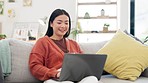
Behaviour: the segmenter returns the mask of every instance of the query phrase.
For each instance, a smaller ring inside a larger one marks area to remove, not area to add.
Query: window
[[[148,29],[147,25],[148,19],[148,7],[146,7],[148,3],[148,1],[146,0],[130,0],[134,2],[132,3],[136,3],[132,6],[136,5],[135,6],[135,18],[134,22],[135,20],[135,25],[134,29],[135,33],[134,33],[136,37],[137,37],[143,41],[145,41],[145,37],[147,40],[148,34]],[[148,44],[148,42],[145,42],[145,44]],[[131,20],[132,22],[132,19]]]

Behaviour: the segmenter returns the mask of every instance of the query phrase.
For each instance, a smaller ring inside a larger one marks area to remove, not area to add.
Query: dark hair
[[[45,36],[46,35],[49,37],[53,35],[53,29],[50,25],[51,22],[52,24],[54,20],[57,16],[61,15],[65,15],[68,16],[69,20],[69,29],[64,36],[64,37],[68,37],[70,33],[71,27],[71,20],[69,15],[65,10],[61,9],[57,9],[53,11],[49,19],[47,32],[46,32]]]

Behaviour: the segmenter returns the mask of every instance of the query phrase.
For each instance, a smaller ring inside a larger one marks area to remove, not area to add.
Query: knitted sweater
[[[63,57],[64,59],[64,53],[53,41],[53,40],[46,36],[45,37],[38,39],[38,40],[34,46],[30,55],[29,61],[29,65],[31,73],[37,78],[42,81],[47,80],[51,78],[56,78],[56,74],[59,72],[57,70],[62,67]],[[70,53],[82,53],[82,52],[78,44],[74,41],[70,39],[66,39],[66,45],[69,52]]]

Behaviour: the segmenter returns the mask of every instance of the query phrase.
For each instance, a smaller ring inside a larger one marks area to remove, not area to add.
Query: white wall
[[[49,16],[54,9],[59,8],[63,8],[68,12],[69,12],[70,15],[72,19],[73,26],[73,28],[76,23],[76,0],[32,0],[32,6],[30,7],[24,7],[23,4],[23,0],[16,0],[16,2],[14,3],[9,3],[8,0],[4,0],[4,14],[2,15],[0,15],[0,22],[2,22],[2,32],[6,34],[8,37],[12,37],[13,28],[14,22],[38,22],[39,17],[40,18],[43,18],[45,16]],[[12,8],[14,9],[16,13],[16,17],[14,18],[9,18],[7,13],[8,9],[9,9]]]
[[[128,30],[129,32],[130,24],[130,0],[119,0],[118,2],[118,6],[119,4],[120,6],[118,9],[118,13],[119,11],[118,16],[118,21],[119,19],[118,23],[118,27],[122,30]]]
[[[39,17],[40,18],[43,18],[45,16],[49,16],[54,9],[59,8],[63,8],[68,11],[71,16],[73,23],[72,21],[72,26],[75,27],[77,14],[77,10],[76,3],[77,5],[77,0],[32,0],[32,6],[30,7],[23,7],[23,0],[16,0],[16,2],[14,3],[8,3],[8,0],[4,0],[5,4],[4,7],[4,15],[0,15],[0,22],[2,22],[2,32],[6,34],[8,37],[12,37],[13,27],[14,22],[38,22]],[[128,30],[129,26],[130,26],[129,21],[129,11],[130,7],[129,4],[130,0],[120,0],[118,4],[121,6],[118,8],[118,12],[121,12],[117,15],[119,16],[118,21],[119,19],[118,26],[118,27],[122,29],[123,30]],[[12,8],[16,11],[16,17],[14,18],[9,18],[7,12],[8,8],[9,9]]]

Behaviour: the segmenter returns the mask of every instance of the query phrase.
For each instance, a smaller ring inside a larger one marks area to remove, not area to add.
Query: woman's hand
[[[56,71],[59,71],[56,76],[58,79],[60,76],[61,68]]]
[[[58,79],[60,76],[60,71],[59,71],[56,76]]]

